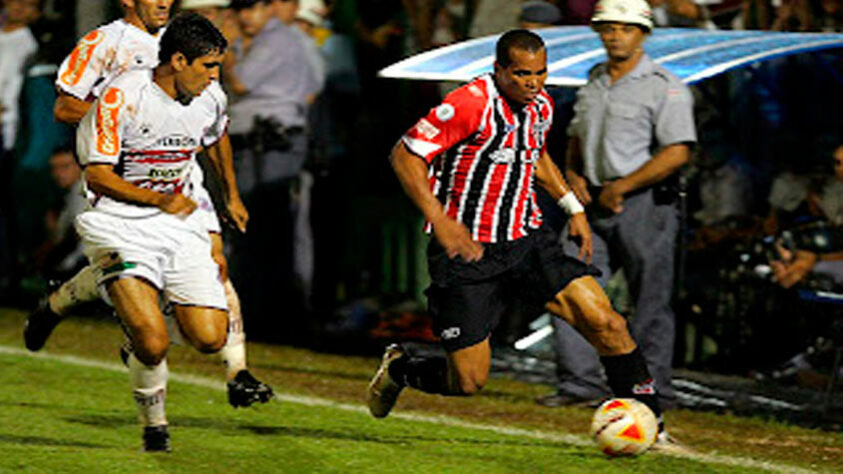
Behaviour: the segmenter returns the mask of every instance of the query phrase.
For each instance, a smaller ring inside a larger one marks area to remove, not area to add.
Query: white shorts
[[[162,213],[142,218],[125,218],[97,211],[85,211],[76,218],[76,227],[85,248],[85,253],[95,270],[101,290],[105,283],[116,278],[135,277],[144,279],[163,292],[168,301],[179,304],[227,309],[224,287],[220,279],[219,268],[212,259],[210,238],[201,221],[201,215],[195,212],[185,219]]]
[[[208,192],[205,187],[200,185],[193,188],[193,194],[192,198],[198,203],[195,213],[197,213],[203,226],[207,232],[221,234],[221,226],[212,200]]]

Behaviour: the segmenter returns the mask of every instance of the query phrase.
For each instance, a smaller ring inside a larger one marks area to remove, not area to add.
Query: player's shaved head
[[[512,61],[510,50],[515,49],[526,51],[532,53],[536,53],[545,48],[544,42],[540,36],[528,30],[522,29],[515,29],[507,32],[501,36],[496,44],[496,61],[501,67],[505,68],[509,67]]]

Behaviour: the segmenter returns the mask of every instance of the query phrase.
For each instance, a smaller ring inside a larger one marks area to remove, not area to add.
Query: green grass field
[[[60,325],[44,351],[33,356],[23,349],[20,334],[24,314],[6,309],[0,313],[0,360],[6,370],[0,371],[0,472],[203,472],[455,472],[765,472],[843,472],[843,438],[840,434],[795,428],[762,420],[679,411],[667,414],[673,432],[700,452],[691,459],[652,454],[633,459],[608,459],[598,452],[585,436],[590,410],[580,408],[550,409],[534,405],[531,399],[548,388],[506,380],[492,380],[485,391],[473,399],[447,399],[406,391],[393,415],[384,420],[372,420],[361,403],[367,380],[377,364],[376,359],[319,354],[305,350],[250,344],[250,358],[254,373],[273,384],[280,396],[265,406],[234,410],[227,405],[219,362],[186,349],[174,348],[170,356],[171,380],[167,402],[173,453],[149,455],[140,451],[140,433],[126,375],[115,355],[121,336],[114,324],[73,318]]]

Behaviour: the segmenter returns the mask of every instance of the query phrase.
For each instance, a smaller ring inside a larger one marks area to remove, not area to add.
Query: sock
[[[412,387],[426,393],[448,395],[462,395],[462,392],[451,387],[448,371],[447,359],[443,357],[412,358],[407,355],[392,362],[389,367],[389,375],[397,383]]]
[[[224,346],[219,352],[220,357],[226,367],[227,377],[230,380],[234,378],[238,372],[247,368],[246,361],[246,340],[243,328],[242,316],[239,298],[229,278],[224,284],[227,302],[229,309],[228,313],[229,321],[227,338]]]
[[[144,427],[166,425],[165,403],[168,372],[166,360],[162,360],[157,366],[148,366],[139,361],[134,354],[130,354],[128,361],[131,385],[134,398],[138,408],[139,420]]]
[[[93,267],[88,265],[81,270],[69,280],[62,284],[59,288],[49,295],[49,305],[52,311],[60,316],[65,314],[76,306],[82,303],[93,301],[99,298],[98,287]]]
[[[639,348],[627,354],[611,356],[604,356],[600,358],[605,370],[608,384],[615,396],[623,398],[633,398],[647,405],[653,412],[659,422],[660,432],[663,428],[663,424],[660,407],[655,386]]]

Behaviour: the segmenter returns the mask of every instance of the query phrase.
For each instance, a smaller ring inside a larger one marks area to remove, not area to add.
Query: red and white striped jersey
[[[168,95],[153,81],[153,70],[134,70],[119,76],[94,104],[82,120],[77,131],[77,151],[82,165],[101,164],[113,164],[115,173],[131,184],[163,193],[182,193],[192,197],[193,187],[189,185],[188,177],[196,165],[195,154],[199,146],[206,146],[217,141],[225,131],[227,121],[224,111],[224,95],[211,101],[214,96],[203,94],[204,100],[195,99],[185,106]],[[93,209],[127,217],[140,217],[158,213],[158,209],[120,201],[86,190]]]
[[[442,204],[447,215],[465,224],[476,241],[486,243],[510,241],[526,236],[530,229],[537,229],[541,224],[541,215],[535,196],[535,165],[544,150],[553,115],[553,101],[544,89],[530,105],[514,109],[498,91],[491,75],[484,75],[450,93],[441,104],[433,109],[403,136],[403,142],[409,150],[430,164],[430,188]]]

